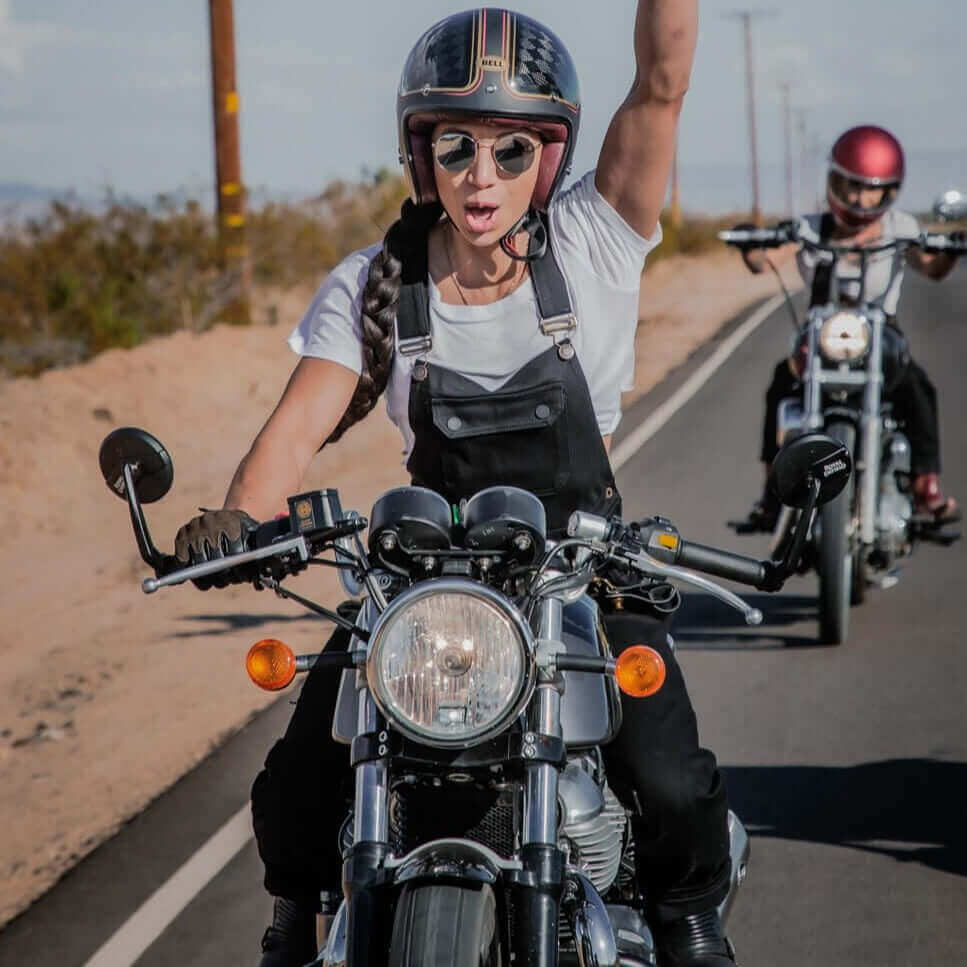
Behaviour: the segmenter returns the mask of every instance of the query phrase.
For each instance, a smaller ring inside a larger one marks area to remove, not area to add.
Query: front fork
[[[881,313],[871,313],[872,328],[870,352],[863,375],[863,403],[854,462],[854,472],[858,478],[856,492],[858,511],[860,545],[872,548],[876,539],[876,511],[879,482],[882,438],[881,412],[883,379],[882,366],[882,330],[885,323]],[[836,384],[836,374],[824,372],[818,353],[816,327],[811,325],[808,336],[808,361],[804,387],[804,404],[807,430],[823,430],[825,421],[822,405],[822,389],[824,384]]]
[[[507,877],[514,906],[514,929],[512,944],[516,962],[537,967],[553,967],[557,963],[559,910],[564,881],[564,857],[557,844],[559,763],[554,759],[563,756],[561,705],[563,685],[560,673],[545,674],[542,670],[535,699],[531,705],[527,731],[522,744],[522,754],[525,760],[525,788],[521,848],[521,870],[509,872]],[[538,624],[538,639],[545,642],[561,642],[563,603],[557,598],[546,598],[541,603]]]

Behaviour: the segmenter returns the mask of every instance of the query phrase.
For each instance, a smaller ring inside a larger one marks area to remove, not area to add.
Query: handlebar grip
[[[681,540],[677,563],[682,566],[727,579],[757,587],[765,581],[767,569],[763,562],[746,556],[696,543]]]
[[[772,229],[735,229],[718,232],[718,238],[728,244],[747,247],[779,247],[790,240],[785,233]]]

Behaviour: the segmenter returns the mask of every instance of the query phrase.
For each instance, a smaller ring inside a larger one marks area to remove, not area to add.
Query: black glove
[[[260,525],[243,510],[204,510],[202,514],[193,518],[178,530],[175,540],[175,555],[181,563],[187,566],[213,560],[248,550],[248,538]],[[242,567],[230,569],[210,576],[197,579],[192,582],[200,589],[205,591],[211,587],[224,587],[231,583],[240,583],[253,579],[251,569]]]
[[[949,236],[950,241],[959,247],[967,247],[967,230],[957,230],[950,233]]]

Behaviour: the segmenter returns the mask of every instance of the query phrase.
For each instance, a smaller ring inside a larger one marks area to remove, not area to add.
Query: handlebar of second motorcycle
[[[736,226],[732,229],[718,232],[718,238],[725,243],[741,248],[774,248],[798,240],[798,233],[794,222],[784,222],[772,228]]]

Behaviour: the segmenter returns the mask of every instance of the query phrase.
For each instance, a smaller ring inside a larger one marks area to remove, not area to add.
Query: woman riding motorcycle
[[[454,505],[486,486],[519,485],[541,496],[552,536],[561,534],[572,510],[617,514],[621,504],[608,458],[609,440],[620,419],[620,391],[632,385],[639,285],[645,256],[661,239],[658,221],[673,153],[678,117],[690,74],[697,29],[697,0],[639,0],[634,37],[638,73],[606,136],[596,168],[558,194],[574,150],[580,114],[577,77],[569,53],[553,33],[529,18],[501,9],[476,9],[448,17],[423,34],[405,62],[397,103],[399,145],[412,196],[381,243],[349,256],[329,274],[289,342],[302,356],[279,403],[238,468],[221,511],[204,513],[179,530],[175,548],[182,561],[199,561],[242,546],[253,524],[282,510],[320,446],[333,443],[385,394],[388,414],[400,429],[413,482],[441,492]],[[663,967],[734,964],[716,909],[728,891],[729,869],[726,792],[713,755],[698,745],[696,721],[677,662],[666,642],[666,616],[650,611],[606,616],[613,651],[645,641],[660,651],[669,669],[663,691],[647,701],[625,702],[621,734],[605,749],[609,781],[632,812],[643,889]],[[342,862],[335,835],[346,813],[349,749],[332,741],[330,730],[338,677],[310,671],[284,738],[272,748],[252,790],[254,824],[268,891],[276,897],[273,923],[263,938],[263,967],[303,964],[315,955],[315,915],[338,901]],[[348,634],[337,630],[327,648],[347,648]]]
[[[830,155],[826,195],[829,213],[807,215],[796,223],[798,237],[816,242],[822,239],[848,245],[879,244],[894,238],[916,236],[920,230],[915,216],[891,208],[902,184],[905,167],[903,149],[895,137],[880,127],[865,125],[848,129],[835,142]],[[928,524],[943,525],[960,519],[958,501],[943,495],[939,480],[940,467],[937,392],[924,370],[911,359],[902,380],[888,396],[911,439],[915,513]],[[779,401],[801,393],[796,358],[779,361],[767,391],[761,453],[767,476],[777,450],[776,417]],[[896,311],[903,278],[903,265],[894,267],[894,252],[886,250],[868,257],[864,290],[867,300],[881,300],[890,325],[897,326]],[[819,254],[802,247],[796,255],[803,282],[811,288],[811,304],[824,303],[829,299],[829,271]],[[929,254],[912,247],[906,253],[906,264],[931,279],[942,279],[953,269],[958,255],[945,253]],[[840,303],[848,304],[859,296],[861,279],[858,260],[849,256],[836,264]],[[749,513],[748,524],[754,528],[772,531],[779,509],[776,498],[766,488]],[[766,268],[762,249],[748,248],[741,253],[748,268],[757,275]]]

